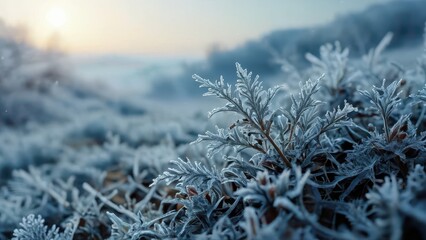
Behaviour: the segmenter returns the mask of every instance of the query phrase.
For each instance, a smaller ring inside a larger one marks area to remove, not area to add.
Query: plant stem
[[[386,136],[387,143],[388,142],[390,142],[390,135],[388,125],[388,120],[385,115],[383,116],[384,120],[384,129]]]
[[[243,115],[249,122],[252,126],[256,128],[264,137],[266,137],[273,147],[277,152],[279,155],[281,159],[288,168],[291,168],[291,163],[278,146],[269,134],[266,133],[266,129],[263,126],[263,122],[264,121],[260,120],[261,124],[261,126],[258,125],[241,106],[230,97],[225,95],[223,95],[224,98],[233,104],[239,109],[239,113]]]
[[[272,145],[274,148],[278,153],[280,157],[287,167],[291,168],[291,164],[289,160],[288,161],[288,157],[287,159],[284,154],[281,150],[277,145],[274,140],[269,136],[271,135],[264,133],[262,130],[262,133],[268,140]]]

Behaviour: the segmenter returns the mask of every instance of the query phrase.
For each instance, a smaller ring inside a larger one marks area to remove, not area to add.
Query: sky
[[[267,33],[277,29],[305,27],[324,24],[345,13],[359,11],[374,3],[385,2],[389,0],[231,0],[0,0],[0,18],[9,25],[25,27],[29,41],[41,48],[45,48],[54,44],[62,50],[69,53],[84,54],[106,54],[111,53],[124,54],[171,55],[188,55],[201,56],[207,52],[213,47],[232,48],[250,39],[256,39]]]

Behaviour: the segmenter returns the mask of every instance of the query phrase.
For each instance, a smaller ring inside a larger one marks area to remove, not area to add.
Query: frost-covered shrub
[[[21,229],[15,229],[14,234],[13,240],[63,240],[68,240],[72,239],[72,231],[73,225],[65,230],[67,231],[63,233],[59,233],[59,229],[54,225],[49,230],[48,227],[44,225],[44,220],[39,214],[37,218],[32,214],[27,217],[23,218],[22,223],[20,223]]]
[[[223,78],[214,82],[194,75],[194,79],[207,91],[206,96],[214,96],[226,101],[225,106],[210,111],[209,116],[224,112],[231,112],[240,117],[227,126],[201,134],[195,143],[208,142],[207,158],[221,157],[226,164],[217,166],[190,160],[172,160],[173,166],[155,179],[151,186],[158,188],[173,185],[173,189],[166,192],[166,197],[157,208],[151,209],[152,219],[143,215],[127,221],[112,213],[108,215],[114,224],[112,239],[176,238],[185,239],[265,239],[378,239],[425,238],[424,191],[426,140],[422,126],[425,122],[423,111],[418,111],[424,104],[424,89],[417,91],[407,87],[419,84],[415,74],[400,80],[409,70],[394,75],[395,67],[382,60],[380,54],[392,38],[390,33],[366,56],[361,64],[349,64],[348,49],[342,49],[339,44],[323,46],[320,58],[308,53],[307,58],[314,66],[306,72],[318,78],[301,83],[299,93],[286,98],[274,98],[280,94],[287,94],[279,87],[264,89],[261,81],[237,64],[237,81],[235,85],[226,84]],[[287,99],[287,106],[282,104],[282,99]],[[378,81],[386,77],[390,80]],[[277,99],[281,104],[274,103]]]
[[[318,56],[306,54],[311,67],[302,71],[287,65],[288,78],[283,83],[300,82],[298,92],[281,85],[267,89],[259,78],[236,63],[237,80],[235,85],[227,84],[223,78],[213,81],[194,75],[195,80],[208,95],[218,98],[226,104],[211,111],[208,117],[226,115],[215,129],[210,128],[203,134],[207,125],[203,117],[186,115],[179,119],[166,119],[130,102],[121,102],[109,107],[113,100],[106,97],[73,90],[64,101],[67,105],[74,94],[82,94],[81,105],[73,110],[87,113],[83,119],[68,118],[59,124],[54,122],[43,125],[38,123],[0,130],[0,165],[4,173],[10,172],[0,183],[0,239],[259,239],[426,239],[425,159],[426,149],[425,114],[426,88],[423,69],[424,53],[419,59],[417,67],[406,69],[383,58],[381,54],[393,36],[389,34],[359,62],[353,62],[349,57],[350,51],[338,43],[323,45]]]

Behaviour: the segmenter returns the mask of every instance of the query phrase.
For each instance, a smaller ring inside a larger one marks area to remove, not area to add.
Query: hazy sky
[[[361,10],[369,5],[387,0],[0,0],[0,17],[7,23],[13,25],[23,25],[27,26],[29,38],[38,46],[45,47],[54,32],[59,37],[61,45],[66,51],[73,53],[131,53],[177,55],[201,55],[214,44],[227,48],[240,44],[246,40],[256,38],[275,29],[306,26],[322,24],[330,21],[337,15]]]

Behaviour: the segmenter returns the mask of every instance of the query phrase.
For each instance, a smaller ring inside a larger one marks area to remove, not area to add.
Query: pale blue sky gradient
[[[292,28],[325,24],[333,19],[338,15],[359,11],[372,4],[389,1],[388,0],[235,0],[0,0],[0,17],[7,23],[13,25],[26,25],[29,37],[37,46],[44,47],[54,32],[60,36],[61,44],[66,51],[73,53],[123,53],[146,54],[183,55],[202,55],[213,45],[218,45],[224,48],[231,48],[249,39],[255,39],[275,29]],[[59,29],[53,29],[45,19],[51,8],[56,6],[63,9],[67,19],[65,24]]]

